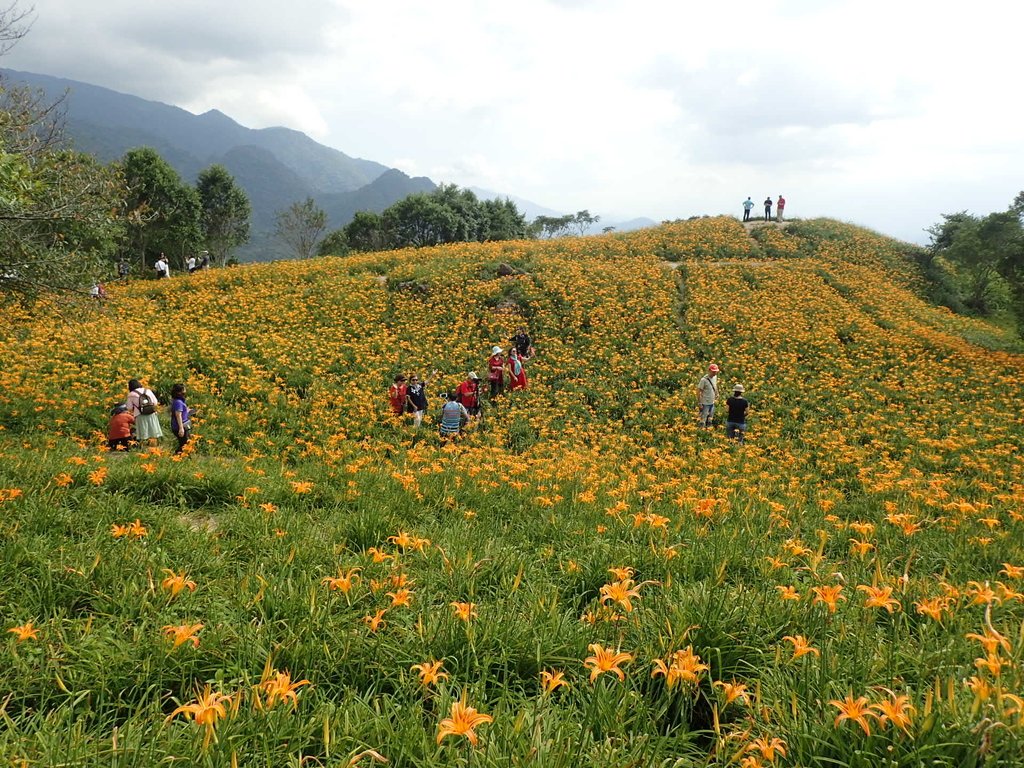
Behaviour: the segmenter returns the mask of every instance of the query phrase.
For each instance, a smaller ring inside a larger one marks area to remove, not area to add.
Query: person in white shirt
[[[192,274],[196,269],[197,261],[195,256],[190,256],[187,261],[187,269],[189,274]]]
[[[169,265],[163,253],[161,253],[160,258],[154,265],[158,280],[159,279],[170,277]]]
[[[699,426],[706,428],[711,428],[718,392],[717,387],[717,376],[720,367],[712,363],[708,369],[708,373],[699,380],[697,387],[697,394],[699,410]]]

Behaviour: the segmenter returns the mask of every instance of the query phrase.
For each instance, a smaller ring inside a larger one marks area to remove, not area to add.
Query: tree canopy
[[[200,173],[197,183],[197,190],[200,202],[200,220],[203,239],[213,258],[218,263],[224,264],[231,250],[249,240],[251,206],[247,195],[237,184],[227,169],[220,165],[212,165]]]

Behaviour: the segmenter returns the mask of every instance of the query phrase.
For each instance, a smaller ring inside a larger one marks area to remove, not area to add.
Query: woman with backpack
[[[149,389],[145,387],[136,379],[131,379],[128,384],[129,393],[127,399],[128,412],[135,417],[136,438],[140,445],[145,442],[151,447],[155,447],[163,435],[157,412],[158,401],[156,395]]]

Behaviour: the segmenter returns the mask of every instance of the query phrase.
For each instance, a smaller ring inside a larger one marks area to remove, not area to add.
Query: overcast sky
[[[769,0],[695,3],[682,0],[444,0],[432,2],[405,0],[36,0],[32,30],[0,63],[5,67],[80,80],[201,113],[215,107],[248,127],[289,126],[341,151],[444,182],[483,187],[569,212],[585,208],[609,221],[640,216],[662,219],[741,211],[742,199],[786,196],[790,216],[833,216],[919,243],[942,212],[1003,210],[1024,186],[1020,46],[1024,3],[896,0]]]

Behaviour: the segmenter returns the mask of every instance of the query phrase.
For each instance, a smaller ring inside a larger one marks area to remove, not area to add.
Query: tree
[[[349,248],[359,251],[376,251],[385,248],[385,235],[381,216],[375,213],[367,211],[358,211],[352,221],[342,229]]]
[[[330,255],[341,256],[348,254],[351,250],[348,243],[344,228],[340,228],[328,233],[320,242],[317,249],[317,256],[326,256]]]
[[[213,165],[199,173],[197,188],[201,209],[200,219],[204,242],[215,262],[225,263],[230,250],[248,241],[249,237],[251,209],[248,196],[237,184],[227,169],[220,165]]]
[[[522,239],[527,237],[529,229],[523,214],[519,212],[515,204],[509,199],[503,200],[484,200],[481,205],[483,220],[480,240],[491,241]]]
[[[571,215],[566,215],[558,217],[541,216],[535,217],[533,224],[533,228],[538,234],[550,239],[566,235],[571,227],[575,217]]]
[[[577,231],[580,236],[584,235],[590,227],[600,221],[600,216],[593,216],[585,209],[577,212],[571,219],[571,224]]]
[[[182,269],[187,255],[198,250],[202,241],[200,197],[196,189],[184,183],[176,171],[152,148],[144,147],[128,150],[123,160],[123,170],[128,190],[127,200],[132,252],[138,255],[143,272],[162,252]]]
[[[103,166],[91,157],[66,148],[62,136],[63,121],[62,102],[48,103],[42,93],[0,82],[0,300],[20,300],[27,304],[47,295],[75,293],[88,294],[90,286],[110,272],[114,255],[123,235],[123,182],[116,170]],[[7,50],[25,34],[25,16],[13,4],[0,12],[0,54]]]
[[[417,247],[430,246],[452,241],[453,233],[457,231],[459,224],[457,214],[450,208],[430,195],[422,193],[415,193],[394,204],[384,211],[381,217],[388,244],[397,247]]]
[[[928,230],[932,237],[930,250],[932,261],[940,259],[954,266],[963,286],[963,302],[970,308],[986,315],[997,309],[1001,298],[1005,302],[1007,295],[1012,296],[1012,304],[1019,322],[1024,330],[1024,227],[1021,222],[1024,208],[1024,193],[1020,193],[1007,211],[993,213],[981,217],[962,212],[942,216],[944,221]]]
[[[309,258],[314,254],[318,241],[326,227],[326,213],[317,206],[313,198],[307,197],[305,201],[293,203],[290,207],[276,214],[276,236],[292,250],[298,258]]]

